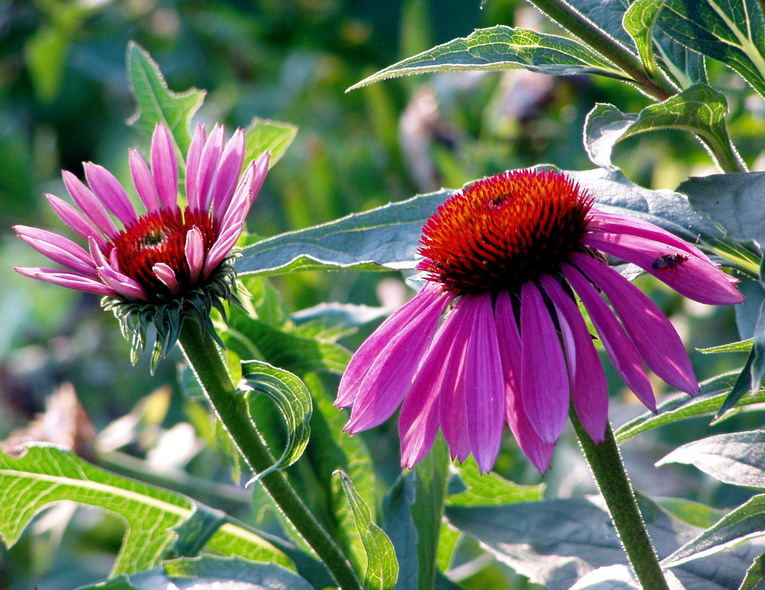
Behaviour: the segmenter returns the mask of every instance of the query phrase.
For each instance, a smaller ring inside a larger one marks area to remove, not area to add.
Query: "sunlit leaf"
[[[659,12],[666,0],[635,0],[625,12],[622,23],[623,27],[632,38],[637,48],[642,63],[646,70],[652,74],[657,74],[658,70],[654,56],[653,35],[654,26],[658,17]]]
[[[23,456],[15,457],[0,453],[0,534],[8,546],[15,543],[33,516],[53,503],[64,500],[100,507],[118,514],[126,522],[127,528],[113,573],[141,571],[156,566],[175,537],[173,529],[191,517],[194,510],[194,503],[186,497],[117,476],[88,464],[72,453],[53,446],[28,446]],[[287,565],[290,561],[281,552],[254,532],[227,522],[215,532],[206,546],[226,554],[235,554],[254,559],[263,559]]]
[[[273,167],[284,154],[296,136],[298,128],[292,124],[262,119],[256,117],[245,130],[245,152],[244,165],[257,158],[266,150],[270,151],[269,167]]]
[[[466,38],[458,38],[396,63],[368,77],[349,88],[351,90],[386,79],[407,75],[449,71],[501,70],[523,68],[532,71],[556,75],[596,74],[623,79],[628,78],[620,69],[586,46],[575,40],[554,35],[544,34],[529,30],[498,25],[490,28],[476,30]]]
[[[739,588],[739,590],[760,590],[765,584],[765,553],[756,558],[750,567],[748,568],[745,579]]]
[[[488,506],[505,505],[520,502],[528,502],[541,500],[545,485],[521,485],[508,480],[493,472],[481,474],[475,461],[472,456],[457,469],[457,474],[465,489],[448,497],[448,506]]]
[[[205,91],[193,88],[181,93],[176,93],[169,90],[158,66],[148,53],[137,44],[131,41],[128,46],[127,55],[127,64],[130,86],[137,103],[137,111],[128,122],[150,135],[157,124],[164,123],[169,129],[181,154],[184,158],[190,143],[190,120],[201,105],[205,95]]]

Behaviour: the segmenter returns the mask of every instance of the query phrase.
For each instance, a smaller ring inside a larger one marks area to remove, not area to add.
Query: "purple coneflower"
[[[14,228],[20,239],[66,269],[21,267],[14,270],[24,275],[70,288],[105,296],[104,307],[113,310],[127,336],[133,339],[133,356],[142,349],[147,323],[153,323],[157,331],[154,364],[175,342],[184,314],[193,314],[207,326],[211,306],[219,305],[219,299],[233,298],[235,277],[230,254],[241,233],[245,218],[264,181],[268,168],[269,154],[265,153],[249,165],[240,180],[245,152],[244,134],[239,128],[226,143],[223,126],[216,125],[208,137],[203,126],[197,125],[186,159],[185,206],[179,202],[179,169],[173,138],[165,125],[157,125],[152,138],[149,166],[136,150],[130,149],[129,165],[135,191],[146,209],[143,213],[137,211],[126,191],[108,170],[90,162],[83,164],[89,188],[68,170],[62,173],[64,185],[77,207],[53,195],[45,195],[51,206],[64,223],[87,241],[86,248],[57,233],[17,224]]]
[[[623,380],[651,411],[657,408],[645,365],[674,387],[693,395],[699,388],[687,352],[670,322],[650,299],[606,263],[606,255],[636,264],[688,298],[708,304],[733,304],[743,300],[733,280],[696,247],[646,221],[596,210],[590,195],[561,172],[523,170],[497,175],[473,184],[444,202],[423,226],[420,269],[426,273],[426,284],[413,299],[389,317],[358,349],[343,376],[335,406],[353,408],[346,430],[353,434],[381,424],[402,404],[399,422],[403,466],[411,468],[428,452],[440,427],[453,457],[463,461],[472,453],[483,472],[491,470],[499,450],[503,426],[506,421],[522,450],[542,473],[548,468],[554,445],[564,429],[570,404],[593,441],[602,443],[607,426],[608,394],[604,373],[576,297],[583,303],[604,347]]]

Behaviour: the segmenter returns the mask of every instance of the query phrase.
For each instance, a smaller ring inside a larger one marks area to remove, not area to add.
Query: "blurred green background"
[[[101,447],[124,451],[90,458],[129,473],[137,456],[139,470],[188,492],[172,475],[183,472],[220,483],[194,490],[206,501],[231,510],[245,520],[259,517],[246,508],[246,493],[232,486],[230,471],[200,406],[184,397],[176,383],[176,357],[164,362],[152,378],[145,358],[132,370],[114,319],[101,313],[97,298],[19,277],[9,269],[16,265],[40,266],[43,258],[14,238],[9,226],[23,224],[62,230],[62,224],[46,206],[42,193],[65,195],[58,171],[64,167],[81,176],[81,161],[98,161],[126,180],[128,146],[147,147],[147,139],[125,124],[134,110],[125,72],[125,50],[132,38],[158,61],[171,89],[179,92],[193,86],[209,92],[197,120],[245,127],[255,115],[298,125],[297,141],[270,174],[249,219],[250,231],[265,236],[326,221],[343,215],[505,170],[546,162],[567,169],[591,168],[580,142],[584,117],[595,102],[608,102],[633,113],[649,103],[635,91],[614,81],[581,77],[555,78],[524,72],[454,74],[393,80],[344,95],[344,89],[372,72],[433,45],[496,23],[557,31],[524,2],[490,0],[483,11],[478,0],[265,0],[259,1],[41,0],[0,3],[0,227],[0,260],[3,270],[0,294],[0,438],[5,438],[46,408],[46,398],[58,390],[58,401],[49,406],[49,421],[33,432],[12,435],[48,439],[93,454],[91,424]],[[119,543],[121,526],[115,518],[96,511],[63,507],[40,518],[11,552],[0,549],[0,588],[71,588],[107,575]],[[693,470],[664,468],[661,479],[650,465],[672,447],[695,437],[704,420],[640,436],[625,447],[637,487],[656,495],[681,495],[725,507],[741,500],[742,491],[709,482]],[[711,160],[688,134],[665,132],[629,140],[618,147],[615,160],[632,180],[651,188],[672,188],[688,175],[711,172]],[[327,301],[379,304],[399,301],[405,293],[401,277],[391,273],[306,273],[274,280],[291,311]],[[641,283],[672,316],[689,346],[707,346],[737,339],[731,310],[692,305],[642,277]],[[765,108],[736,78],[711,65],[712,80],[727,93],[731,108],[731,131],[747,161],[757,167],[765,123]],[[476,548],[465,542],[453,566],[467,588],[524,587],[524,582],[491,560],[473,564]],[[550,496],[591,490],[592,486],[571,439],[562,442],[547,481]],[[398,470],[393,423],[367,435],[383,481],[391,482]],[[539,477],[517,455],[509,435],[497,470],[520,481],[539,482]],[[693,356],[701,378],[736,368],[742,360],[734,355],[709,357]],[[640,411],[615,379],[613,419],[618,424]],[[77,411],[66,383],[71,383],[88,417]],[[344,342],[353,349],[370,328]],[[191,448],[188,456],[178,457],[177,448]],[[743,419],[726,427],[747,428]]]

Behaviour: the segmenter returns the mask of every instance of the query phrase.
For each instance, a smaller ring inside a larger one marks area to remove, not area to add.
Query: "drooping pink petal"
[[[81,236],[87,239],[90,236],[94,237],[101,247],[106,245],[106,241],[97,226],[80,212],[65,201],[54,195],[50,194],[44,194],[51,207],[61,220],[73,230]]]
[[[439,420],[442,432],[449,448],[451,457],[463,462],[470,454],[471,450],[466,413],[464,366],[468,340],[465,335],[469,333],[473,319],[469,309],[461,305],[462,299],[457,302],[449,313],[437,337],[441,340],[445,340],[444,346],[448,348],[442,360],[444,367],[443,384],[451,383],[452,387],[444,387],[439,396]]]
[[[641,355],[651,369],[660,377],[675,387],[690,394],[696,393],[700,390],[691,363],[681,339],[672,325],[659,308],[644,294],[616,271],[584,254],[573,254],[572,260],[607,296]]]
[[[573,339],[572,347],[567,344],[567,354],[573,353],[576,362],[569,361],[569,368],[573,370],[570,379],[572,386],[571,390],[574,407],[581,423],[592,439],[598,443],[604,440],[608,417],[609,394],[605,375],[591,336],[579,309],[572,297],[567,294],[556,280],[549,275],[541,278],[542,287],[554,305],[560,324],[567,323]]]
[[[109,237],[113,238],[119,231],[94,193],[89,189],[72,173],[64,170],[62,173],[62,178],[65,186],[70,195],[77,205],[87,217],[89,217],[100,230]]]
[[[195,226],[187,232],[185,246],[185,256],[189,271],[190,280],[195,283],[198,280],[203,269],[205,256],[204,245],[204,238],[202,232]]]
[[[212,202],[213,190],[213,182],[223,148],[224,144],[224,131],[222,125],[216,125],[207,140],[200,156],[199,168],[197,178],[197,189],[199,193],[199,209],[202,211],[208,211]]]
[[[583,240],[584,244],[639,266],[683,295],[702,303],[713,304],[732,304],[741,302],[743,297],[736,287],[735,280],[718,269],[715,265],[695,256],[688,256],[686,251],[669,245],[626,234],[619,235],[610,233],[587,234]],[[662,260],[674,260],[679,262],[670,264],[663,264]]]
[[[353,407],[350,419],[345,429],[352,434],[374,427],[388,419],[408,393],[412,385],[413,377],[419,366],[437,329],[441,315],[450,299],[446,294],[436,298],[417,315],[397,332],[378,352],[358,387],[358,392],[354,397]]]
[[[628,234],[638,237],[669,245],[685,251],[690,254],[711,263],[709,259],[704,252],[694,245],[651,223],[638,218],[616,215],[591,208],[588,226],[588,230],[596,232],[604,232],[618,234]]]
[[[13,270],[25,276],[39,280],[59,285],[68,288],[100,295],[114,296],[116,293],[104,283],[72,272],[68,272],[59,270],[35,267],[14,267]]]
[[[188,207],[193,210],[198,210],[200,205],[199,198],[198,181],[199,167],[202,151],[206,143],[206,134],[205,127],[197,123],[189,149],[186,164],[186,175],[185,180],[187,203]]]
[[[216,220],[222,218],[233,195],[242,167],[245,149],[244,132],[238,128],[226,145],[216,172],[213,191],[213,215]]]
[[[158,263],[152,266],[152,269],[155,275],[162,283],[166,285],[172,294],[178,294],[181,288],[174,271],[171,267],[163,263]]]
[[[655,399],[650,382],[647,376],[638,350],[610,309],[587,279],[573,266],[564,263],[563,270],[566,279],[580,297],[595,327],[612,362],[624,381],[642,402],[652,411],[656,411]]]
[[[148,298],[144,289],[138,282],[119,271],[110,260],[106,258],[92,237],[89,241],[89,247],[90,253],[96,265],[96,273],[98,277],[114,291],[119,295],[132,299],[146,300]],[[110,258],[116,262],[115,248],[110,253]]]
[[[482,473],[489,472],[495,463],[501,440],[505,411],[503,368],[500,356],[491,294],[463,295],[460,305],[473,307],[473,322],[470,332],[462,375],[468,432],[471,450]]]
[[[151,149],[151,166],[157,193],[162,204],[166,208],[174,211],[178,209],[177,197],[178,193],[178,165],[173,138],[165,124],[158,124],[155,128],[152,138]]]
[[[358,393],[358,389],[364,377],[385,345],[389,343],[396,334],[419,316],[422,311],[433,304],[442,294],[437,287],[427,284],[410,300],[388,317],[357,350],[350,361],[341,379],[338,389],[338,393],[334,405],[339,408],[346,407],[353,403]]]
[[[137,150],[131,148],[129,151],[129,164],[132,180],[138,194],[145,207],[147,212],[151,213],[160,209],[160,202],[159,198],[153,177],[146,163]]]
[[[569,405],[569,386],[567,369],[560,341],[554,324],[541,294],[533,282],[527,282],[521,289],[521,311],[520,315],[522,347],[521,354],[521,382],[522,402],[528,417],[540,437],[546,442],[555,443],[565,428]]]
[[[48,257],[79,272],[92,275],[94,264],[92,259],[88,252],[80,245],[59,234],[38,228],[16,224],[13,229],[21,239]]]
[[[108,170],[101,166],[90,162],[83,163],[86,178],[91,188],[95,194],[111,213],[115,215],[125,226],[129,225],[136,220],[136,212],[128,196],[119,182]]]
[[[515,318],[512,303],[507,292],[502,292],[496,297],[495,312],[499,351],[502,363],[505,386],[505,418],[520,448],[533,464],[541,473],[545,473],[549,467],[555,443],[544,442],[539,436],[529,420],[522,403],[521,376],[521,357],[522,343]]]

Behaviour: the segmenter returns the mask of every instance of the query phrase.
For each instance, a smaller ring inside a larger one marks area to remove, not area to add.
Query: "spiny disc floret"
[[[542,275],[556,272],[572,253],[583,249],[581,242],[587,227],[587,217],[592,204],[592,198],[566,175],[554,171],[522,170],[497,175],[477,182],[445,201],[424,225],[419,253],[425,258],[417,268],[425,271],[429,280],[440,283],[448,291],[460,294],[515,292],[525,283]]]

